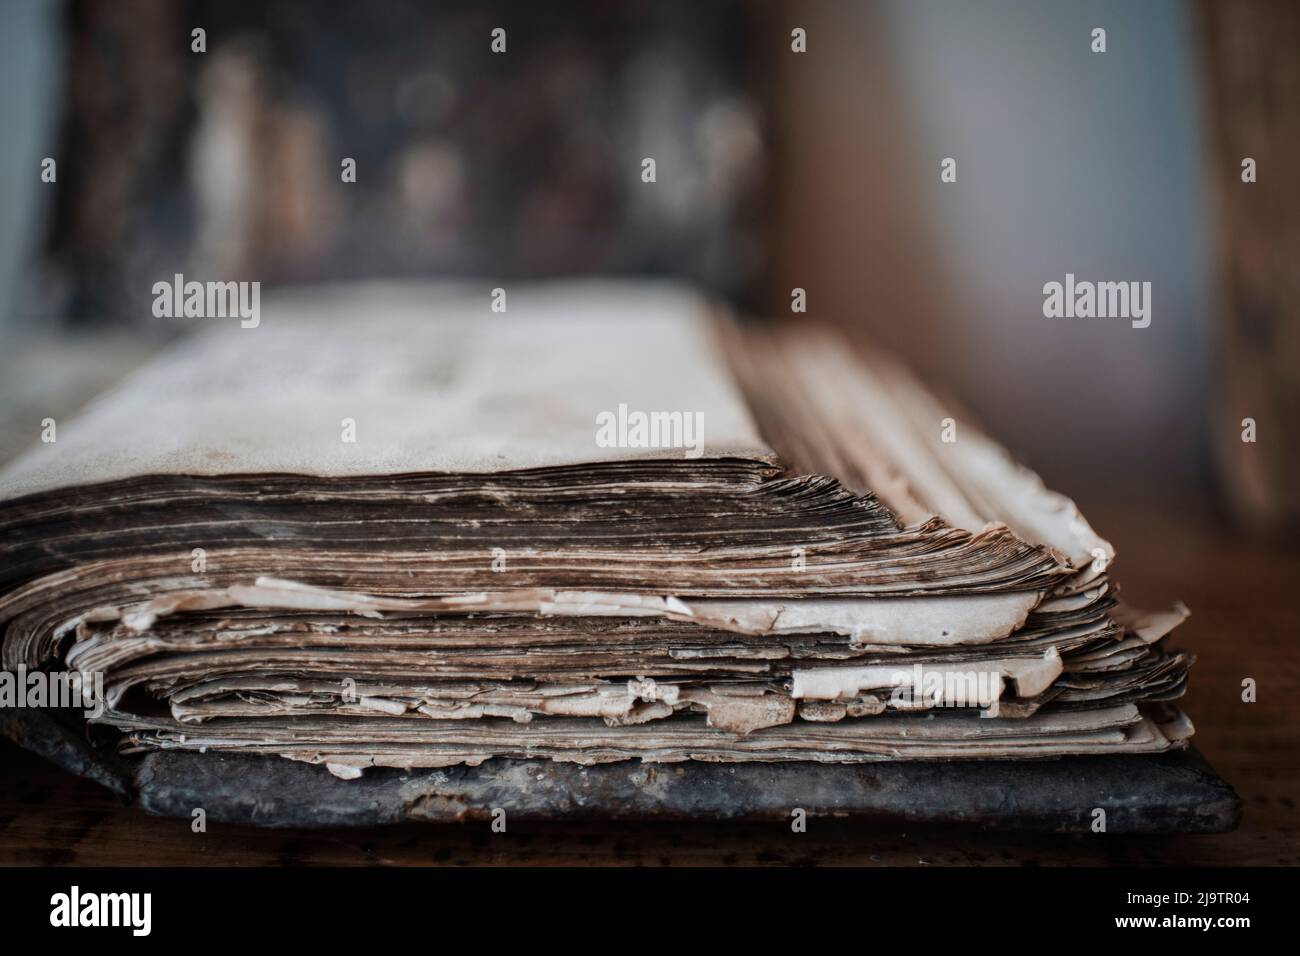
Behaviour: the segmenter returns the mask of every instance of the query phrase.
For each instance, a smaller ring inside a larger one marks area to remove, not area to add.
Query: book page
[[[284,473],[329,477],[435,472],[483,473],[641,458],[772,458],[708,332],[705,300],[671,284],[594,282],[520,285],[502,313],[493,313],[488,289],[468,291],[464,284],[377,284],[287,292],[267,299],[257,328],[243,328],[237,320],[212,319],[57,429],[57,442],[36,446],[0,473],[0,500],[57,488],[156,474],[214,475]],[[678,413],[683,427],[663,429],[657,447],[637,446],[635,414]],[[613,445],[597,443],[601,414],[613,423]]]

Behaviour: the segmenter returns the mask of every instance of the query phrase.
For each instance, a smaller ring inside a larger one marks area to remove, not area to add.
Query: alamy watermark
[[[82,891],[78,885],[72,885],[68,893],[57,893],[51,896],[50,925],[54,927],[123,927],[132,929],[132,935],[138,937],[150,935],[152,894],[147,892],[98,893]]]
[[[154,299],[152,311],[156,318],[216,318],[239,317],[241,328],[256,328],[260,323],[260,281],[186,281],[183,274],[176,273],[171,281],[157,281],[152,288]]]
[[[104,708],[103,677],[102,672],[94,672],[89,682],[81,672],[29,670],[20,664],[16,672],[0,671],[0,708],[82,708],[86,719],[96,719],[102,716]]]
[[[692,459],[701,457],[704,451],[704,412],[658,411],[630,411],[626,403],[619,403],[617,412],[603,411],[596,415],[596,446],[603,448],[636,448],[685,449],[685,457]]]
[[[1043,285],[1043,315],[1049,318],[1128,318],[1133,328],[1147,328],[1151,322],[1151,281],[1077,281],[1073,273],[1066,273],[1065,282],[1050,281]]]
[[[891,700],[895,706],[908,709],[916,707],[988,707],[1000,698],[1003,686],[1002,674],[997,671],[960,671],[924,667],[917,662],[910,670],[898,670],[891,677]]]

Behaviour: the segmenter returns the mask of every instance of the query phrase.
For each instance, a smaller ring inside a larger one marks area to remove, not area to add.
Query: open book
[[[892,359],[858,349],[815,323],[776,328],[738,324],[678,287],[608,283],[517,287],[500,315],[477,288],[414,285],[330,287],[268,299],[256,329],[217,320],[154,360],[0,473],[0,658],[6,671],[71,671],[99,691],[88,720],[126,754],[162,749],[269,754],[327,765],[337,776],[358,777],[369,766],[438,767],[508,756],[575,761],[867,761],[1157,752],[1185,744],[1192,726],[1170,703],[1184,690],[1190,659],[1161,645],[1186,610],[1143,615],[1119,603],[1107,574],[1114,553],[1072,505],[934,397]]]

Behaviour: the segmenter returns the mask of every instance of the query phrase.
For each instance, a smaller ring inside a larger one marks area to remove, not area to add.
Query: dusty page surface
[[[634,292],[617,283],[530,285],[512,293],[505,315],[490,311],[490,296],[455,285],[379,286],[268,295],[256,329],[214,320],[96,401],[76,419],[59,425],[56,444],[36,446],[0,473],[0,498],[149,474],[213,475],[283,473],[330,477],[436,472],[482,473],[651,457],[771,457],[708,334],[703,300],[679,287],[637,285]],[[597,414],[619,415],[620,404],[631,413],[678,412],[703,428],[682,436],[682,447],[603,447],[597,443]],[[355,442],[343,441],[344,420],[355,422]]]

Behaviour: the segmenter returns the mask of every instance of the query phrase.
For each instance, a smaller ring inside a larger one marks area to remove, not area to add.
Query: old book
[[[1176,707],[1191,660],[1163,644],[1186,610],[1144,615],[1120,604],[1107,576],[1114,554],[1067,499],[1052,492],[888,357],[855,348],[821,327],[742,325],[681,287],[590,282],[513,289],[508,315],[492,314],[479,290],[442,285],[353,286],[281,295],[254,329],[217,321],[154,360],[0,473],[0,658],[6,671],[72,673],[94,696],[87,708],[97,743],[132,755],[153,750],[259,753],[322,764],[348,778],[372,766],[432,767],[524,756],[569,761],[879,761],[1157,752],[1185,745],[1193,729]]]

